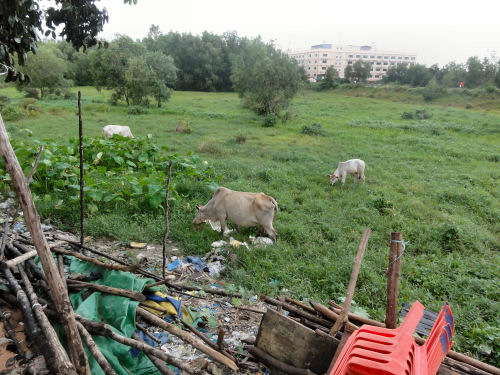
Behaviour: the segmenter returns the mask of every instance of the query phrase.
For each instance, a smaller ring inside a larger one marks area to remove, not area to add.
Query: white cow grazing
[[[330,179],[330,185],[333,185],[337,180],[341,179],[344,186],[347,174],[351,174],[354,175],[354,183],[357,183],[358,179],[361,179],[365,184],[365,174],[364,176],[365,162],[360,159],[353,159],[343,162],[339,162],[337,168],[332,175],[327,175]]]
[[[277,235],[272,225],[275,214],[278,209],[278,204],[274,198],[263,193],[255,193],[235,191],[220,186],[216,190],[211,200],[204,206],[196,206],[196,212],[193,224],[198,225],[208,220],[219,221],[221,226],[221,234],[224,234],[226,226],[226,220],[230,220],[235,224],[236,228],[241,227],[260,226],[276,243]]]
[[[134,138],[129,127],[130,126],[111,125],[107,125],[103,127],[103,134],[105,138],[110,138],[114,135],[116,134],[121,136],[130,138]]]

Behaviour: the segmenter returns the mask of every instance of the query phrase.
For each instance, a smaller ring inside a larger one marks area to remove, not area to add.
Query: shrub
[[[462,234],[460,228],[454,223],[449,223],[442,226],[440,230],[440,240],[441,248],[446,251],[449,252],[460,249],[462,245]]]
[[[16,121],[22,118],[27,114],[25,110],[21,108],[8,105],[3,108],[2,112],[2,116],[5,121]]]
[[[416,110],[415,113],[415,118],[418,119],[428,119],[432,118],[432,114],[426,111],[428,110],[424,109],[421,109],[423,110]]]
[[[182,134],[188,134],[192,133],[192,128],[189,122],[187,121],[182,121],[176,125],[175,131]]]
[[[472,104],[471,103],[467,103],[465,106],[465,109],[469,109],[473,108]]]
[[[401,114],[401,119],[405,119],[406,120],[410,119],[414,119],[414,113],[412,112],[406,112],[406,111]]]
[[[105,113],[109,112],[109,107],[107,104],[101,103],[91,103],[87,105],[86,105],[84,109],[87,111],[94,112]]]
[[[237,134],[235,138],[236,143],[243,144],[245,143],[247,139],[246,135],[245,135],[241,133],[239,134]]]
[[[376,209],[379,213],[383,215],[387,215],[393,208],[393,204],[389,201],[382,197],[378,197],[371,201],[369,205]]]
[[[0,96],[0,110],[2,110],[10,101],[10,100],[7,96],[1,95]]]
[[[72,92],[68,90],[65,90],[63,93],[63,97],[66,99],[76,99],[77,96],[76,93]]]
[[[202,140],[199,145],[198,148],[198,152],[203,153],[205,153],[217,155],[221,155],[225,153],[225,152],[221,144],[217,141],[213,139],[207,138],[209,139]]]
[[[446,93],[446,90],[442,87],[434,80],[432,80],[423,88],[422,93],[423,97],[425,101],[432,101],[442,96]]]
[[[29,87],[24,88],[26,97],[32,98],[39,99],[40,96],[38,95],[40,94],[38,90],[38,89],[33,88]]]
[[[30,106],[34,105],[37,101],[36,99],[32,98],[25,98],[21,100],[19,104],[24,108],[22,109],[26,109]]]
[[[278,119],[276,115],[273,113],[263,116],[263,127],[274,127],[276,124]]]
[[[140,106],[131,106],[127,109],[127,113],[131,115],[136,115],[147,114],[148,112],[148,110],[147,109]]]
[[[324,130],[321,125],[322,124],[316,123],[314,123],[310,126],[304,125],[302,128],[301,132],[302,134],[318,136],[325,136],[326,134]]]

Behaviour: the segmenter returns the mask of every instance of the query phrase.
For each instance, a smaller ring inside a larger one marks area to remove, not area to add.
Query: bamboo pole
[[[104,293],[109,294],[125,297],[135,300],[140,301],[145,301],[146,297],[142,294],[138,292],[132,291],[127,289],[123,289],[109,286],[92,283],[84,282],[71,279],[66,280],[68,288],[73,289],[88,289],[93,290]]]
[[[401,232],[391,232],[391,238],[389,258],[389,265],[387,273],[387,294],[386,315],[385,324],[387,328],[394,329],[397,325],[397,311],[398,305],[397,301],[398,295],[398,286],[400,273],[403,238]]]
[[[115,270],[127,272],[132,272],[138,267],[135,265],[127,266],[110,264],[102,262],[94,258],[89,257],[80,253],[69,250],[63,249],[56,247],[50,247],[51,251],[61,255],[73,256],[74,257],[96,265],[96,266],[112,270]]]
[[[51,291],[51,297],[55,304],[57,311],[61,315],[62,322],[68,341],[68,345],[70,352],[70,356],[78,374],[83,375],[90,375],[90,371],[81,340],[79,336],[77,327],[71,304],[66,290],[58,273],[58,271],[46,240],[42,231],[38,214],[34,204],[32,196],[25,177],[10,143],[4,123],[0,114],[0,153],[4,160],[6,170],[9,174],[23,211],[25,222],[29,230],[39,257]]]
[[[370,229],[366,229],[362,236],[354,262],[349,282],[345,301],[341,312],[338,318],[333,326],[330,331],[330,335],[334,336],[339,330],[348,320],[348,315],[353,297],[362,261],[371,231]]]
[[[100,350],[90,334],[80,322],[77,322],[77,326],[81,336],[87,347],[105,374],[106,375],[118,375],[113,368],[104,356]]]
[[[33,250],[28,253],[23,254],[13,259],[4,262],[4,265],[9,268],[11,268],[23,262],[36,256],[37,255],[37,251],[35,250]]]

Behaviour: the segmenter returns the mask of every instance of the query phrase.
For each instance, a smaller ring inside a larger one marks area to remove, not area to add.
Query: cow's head
[[[209,218],[205,215],[204,210],[204,206],[202,206],[196,205],[195,217],[192,223],[194,226],[198,227]]]
[[[327,178],[328,176],[330,180],[330,185],[334,185],[335,183],[339,178],[339,177],[334,174],[327,174]]]

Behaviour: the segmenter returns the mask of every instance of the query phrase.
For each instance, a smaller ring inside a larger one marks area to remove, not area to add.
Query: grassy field
[[[437,312],[444,301],[449,301],[457,321],[456,350],[467,352],[496,365],[500,364],[500,183],[500,101],[497,96],[466,95],[472,99],[457,99],[458,94],[429,105],[407,91],[363,89],[322,92],[303,91],[292,102],[289,122],[268,128],[262,127],[260,118],[242,108],[236,93],[177,92],[163,108],[149,108],[147,114],[131,115],[125,106],[107,105],[108,92],[98,92],[91,88],[82,88],[84,128],[86,136],[100,136],[102,127],[107,124],[129,125],[136,136],[152,134],[155,141],[170,153],[198,153],[201,167],[206,160],[219,177],[214,182],[232,189],[267,193],[277,200],[280,208],[274,225],[279,237],[277,246],[249,251],[234,250],[238,257],[230,266],[228,278],[234,283],[254,292],[289,294],[299,299],[339,300],[345,293],[360,236],[365,228],[372,228],[372,234],[360,273],[354,298],[357,311],[365,310],[373,318],[383,320],[385,312],[386,269],[391,231],[402,231],[408,244],[403,258],[400,285],[400,302],[419,300],[427,307]],[[6,121],[11,138],[25,138],[29,128],[34,139],[48,138],[64,142],[77,135],[76,100],[42,100],[35,104],[40,110],[14,121]],[[220,236],[207,228],[196,232],[190,227],[194,204],[205,204],[212,192],[203,184],[172,181],[184,198],[173,205],[171,213],[171,237],[178,241],[186,254],[205,254]],[[163,212],[118,211],[91,215],[87,219],[87,233],[121,240],[160,241],[163,233]],[[335,169],[337,162],[359,157],[366,162],[366,185],[356,185],[349,176],[345,185],[330,186],[326,175]],[[49,205],[40,205],[41,214],[60,226],[75,230],[78,226],[77,211],[62,213]],[[433,117],[423,120],[403,120],[401,115],[424,109]],[[13,88],[2,88],[0,94],[9,96],[14,107],[24,100]],[[301,129],[319,123],[324,131],[323,136],[305,135]],[[246,229],[234,236],[242,240],[255,233],[254,229]],[[190,128],[192,132],[175,131],[179,128]]]

